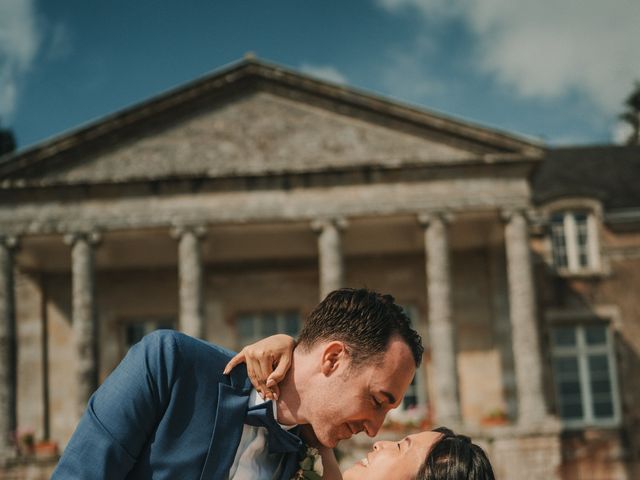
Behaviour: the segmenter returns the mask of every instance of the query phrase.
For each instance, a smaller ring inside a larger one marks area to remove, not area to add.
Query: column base
[[[527,480],[560,480],[562,476],[562,456],[561,425],[555,417],[548,417],[540,421],[496,428],[486,434],[485,441],[478,439],[482,446],[486,448],[494,469],[496,478],[508,480],[512,479]]]
[[[0,471],[15,462],[15,461],[18,456],[15,447],[11,446],[8,446],[4,448],[0,448]]]

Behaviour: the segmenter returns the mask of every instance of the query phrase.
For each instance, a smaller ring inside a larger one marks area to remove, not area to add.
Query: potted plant
[[[36,457],[45,458],[58,456],[59,451],[58,448],[58,443],[55,441],[46,439],[36,442],[35,447],[35,453]]]
[[[391,412],[387,416],[383,425],[385,429],[400,433],[420,429],[422,430],[431,425],[431,421],[428,409],[425,407],[412,406],[404,410],[396,410]]]
[[[490,410],[487,415],[483,417],[481,421],[482,425],[489,426],[497,426],[504,425],[508,423],[508,417],[504,409],[500,408],[495,408]]]

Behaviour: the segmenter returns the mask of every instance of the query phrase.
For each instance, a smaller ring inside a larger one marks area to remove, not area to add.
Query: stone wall
[[[18,300],[22,313],[20,370],[30,374],[22,376],[19,404],[20,426],[35,427],[37,437],[42,439],[43,409],[42,377],[39,364],[42,304],[42,284],[46,289],[45,312],[48,319],[50,434],[63,447],[75,427],[78,418],[71,407],[76,383],[72,373],[74,360],[70,314],[70,276],[66,274],[50,274],[37,281],[23,281]],[[239,313],[297,309],[305,317],[318,303],[318,277],[316,260],[310,259],[293,262],[251,263],[245,265],[208,265],[205,271],[205,338],[232,349],[240,348],[235,329],[235,319]],[[493,334],[491,296],[487,273],[489,255],[485,250],[456,251],[453,268],[454,308],[458,329],[461,392],[463,410],[472,422],[477,423],[492,410],[504,408],[504,402],[500,354]],[[100,343],[99,377],[102,382],[125,354],[125,324],[130,321],[159,318],[178,320],[177,273],[173,267],[99,272],[96,280]],[[347,285],[357,287],[366,287],[395,294],[398,303],[411,307],[417,314],[417,327],[428,346],[426,285],[423,254],[409,255],[347,256],[346,261]],[[429,356],[427,351],[425,376],[428,380]]]
[[[496,479],[504,480],[561,480],[560,469],[562,460],[559,437],[557,433],[538,433],[533,432],[525,434],[508,433],[497,436],[491,441],[488,452],[494,467]]]
[[[628,459],[627,449],[624,445],[624,438],[619,430],[586,429],[582,431],[567,432],[562,435],[562,455],[563,459],[561,471],[563,480],[583,479],[588,480],[631,480],[638,477],[629,476],[629,471],[624,464]]]
[[[57,463],[57,458],[24,458],[10,461],[4,468],[0,468],[0,480],[48,480],[50,477]]]
[[[543,319],[543,328],[548,332],[554,321],[554,316],[563,315],[565,320],[575,319],[598,318],[609,323],[613,334],[616,366],[622,416],[619,429],[589,429],[567,433],[563,437],[563,478],[570,479],[579,478],[598,480],[639,478],[634,470],[640,462],[640,410],[637,405],[640,394],[640,307],[636,286],[640,284],[640,235],[632,232],[616,232],[604,226],[601,231],[602,270],[599,274],[585,277],[562,277],[555,275],[542,259],[549,258],[543,242],[534,243],[534,250],[538,256],[538,277],[540,308]],[[549,400],[553,412],[555,406],[551,372],[547,373]]]
[[[574,478],[575,472],[597,471],[588,467],[594,455],[615,479],[633,478],[632,465],[640,455],[640,416],[635,399],[640,398],[640,387],[635,379],[640,378],[640,313],[634,290],[627,286],[640,284],[640,258],[637,237],[620,239],[620,234],[613,238],[621,244],[607,259],[608,273],[597,279],[559,279],[550,274],[543,263],[538,263],[538,284],[542,319],[548,309],[594,306],[614,306],[612,321],[616,332],[616,349],[624,416],[622,432],[616,437],[563,437],[561,450],[559,436],[551,434],[487,436],[485,443],[502,478]],[[469,430],[477,428],[485,415],[501,410],[511,413],[514,401],[513,366],[511,357],[504,249],[500,245],[453,250],[452,259],[452,287],[462,411]],[[41,354],[39,349],[43,338],[42,315],[48,321],[50,429],[51,437],[63,447],[78,421],[73,410],[75,378],[71,373],[75,359],[72,342],[70,275],[60,273],[43,276],[28,275],[18,277],[19,357],[18,426],[35,428],[37,437],[42,437],[44,420]],[[316,257],[224,264],[207,264],[205,271],[205,338],[233,349],[240,347],[235,329],[235,320],[239,312],[296,309],[306,316],[318,302],[318,274]],[[99,271],[96,283],[100,330],[100,380],[104,379],[124,355],[124,324],[128,321],[146,318],[178,318],[177,269],[167,266],[146,269]],[[428,346],[429,340],[426,319],[428,309],[424,252],[398,254],[345,255],[346,284],[394,293],[399,303],[414,308],[418,315],[417,327]],[[429,385],[430,361],[428,349],[425,358],[425,384]],[[522,470],[521,465],[529,465],[527,477],[513,475]],[[25,465],[16,467],[15,471],[30,471]],[[602,474],[593,480],[609,478]]]

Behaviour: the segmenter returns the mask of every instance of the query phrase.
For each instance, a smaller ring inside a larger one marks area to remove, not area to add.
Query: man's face
[[[354,434],[364,431],[370,436],[375,436],[381,426],[388,411],[398,406],[415,373],[415,364],[409,347],[401,339],[392,339],[381,360],[350,369],[350,360],[343,361],[331,375],[322,376],[319,382],[314,383],[312,394],[305,399],[305,408],[308,420],[321,443],[328,447],[333,447],[341,440],[348,439]]]

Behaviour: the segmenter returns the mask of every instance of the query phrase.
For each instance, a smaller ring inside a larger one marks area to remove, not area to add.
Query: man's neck
[[[296,358],[299,358],[300,353],[295,350],[292,359],[292,365],[282,381],[279,385],[280,393],[277,405],[277,421],[284,425],[294,425],[307,423],[301,413],[300,408],[301,404],[300,397],[300,393],[296,379],[301,373],[303,367],[302,362],[296,362]]]

